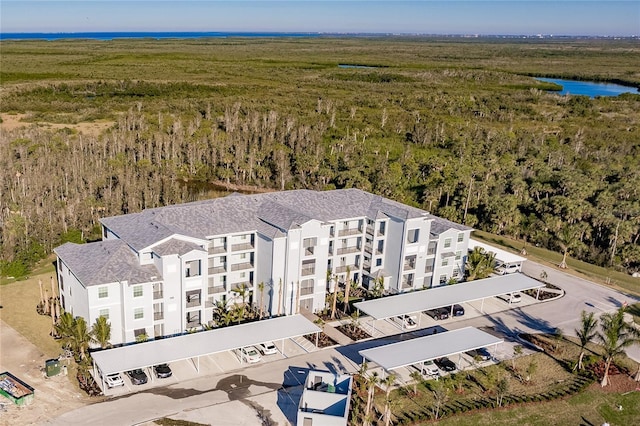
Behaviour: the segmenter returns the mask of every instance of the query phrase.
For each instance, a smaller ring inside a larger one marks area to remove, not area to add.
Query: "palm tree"
[[[489,276],[494,271],[495,257],[495,253],[487,253],[482,247],[475,247],[468,257],[465,266],[465,270],[467,277],[467,281],[485,278]]]
[[[241,318],[245,318],[246,298],[250,295],[251,291],[250,287],[244,282],[233,289],[232,288],[232,292],[242,299],[242,303],[240,313]]]
[[[265,285],[262,281],[258,284],[258,288],[260,292],[259,307],[259,319],[262,319],[263,315],[263,302]]]
[[[594,312],[587,313],[584,309],[581,313],[581,324],[579,329],[575,329],[575,332],[580,341],[580,353],[578,362],[575,368],[579,370],[583,370],[583,359],[585,352],[586,345],[596,336],[597,332],[597,322],[594,316]]]
[[[83,317],[77,317],[74,321],[72,332],[72,334],[70,337],[71,350],[79,354],[81,360],[86,359],[88,349],[91,338],[90,332],[86,322]]]
[[[327,269],[327,281],[329,282],[333,279],[334,279],[333,296],[331,311],[331,319],[335,319],[337,301],[338,285],[337,279],[335,279],[335,277],[332,277],[331,271]]]
[[[348,315],[349,307],[349,296],[351,284],[351,271],[350,266],[347,266],[346,271],[346,276],[344,304],[344,313]]]
[[[90,338],[91,343],[98,343],[103,350],[111,345],[109,341],[111,336],[111,325],[104,316],[99,316],[96,320],[92,327],[90,335],[91,339]]]
[[[391,418],[390,399],[390,394],[392,387],[395,382],[397,377],[395,374],[391,373],[386,378],[382,380],[382,384],[386,387],[385,401],[384,414],[385,422],[385,426],[389,426]]]
[[[563,227],[561,231],[557,236],[558,243],[560,247],[563,251],[563,257],[561,262],[559,265],[560,268],[565,269],[567,268],[566,260],[570,250],[574,249],[577,239],[577,233],[568,226]]]
[[[433,415],[435,420],[438,420],[440,414],[440,410],[447,401],[449,397],[449,388],[445,387],[442,381],[431,381],[430,385],[434,398],[434,405],[432,408]]]
[[[70,312],[63,312],[60,317],[57,324],[54,328],[56,333],[62,340],[62,347],[69,347],[70,343],[68,339],[72,334],[74,323],[74,319]]]
[[[633,326],[624,321],[624,307],[620,307],[615,313],[606,313],[600,316],[600,324],[602,331],[596,334],[603,346],[605,361],[605,369],[603,378],[600,385],[604,387],[608,385],[608,374],[610,365],[614,358],[624,353],[626,347],[630,346],[637,342],[640,342],[640,331]]]
[[[376,385],[380,382],[379,377],[377,372],[373,372],[371,375],[366,378],[367,390],[367,401],[365,411],[365,416],[369,416],[371,409]]]
[[[414,381],[413,386],[413,391],[414,395],[417,395],[417,388],[418,384],[422,382],[422,374],[418,371],[414,371],[410,374],[410,378]]]

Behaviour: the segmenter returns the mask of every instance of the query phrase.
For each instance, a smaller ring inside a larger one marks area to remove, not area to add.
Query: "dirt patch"
[[[75,124],[67,124],[44,122],[39,122],[35,123],[23,120],[28,119],[28,114],[4,114],[0,114],[2,121],[0,124],[0,129],[6,131],[11,131],[23,127],[36,126],[47,129],[70,129],[82,134],[92,136],[98,136],[105,130],[109,128],[116,123],[111,121],[97,122],[83,122]]]
[[[0,320],[0,346],[2,350],[0,354],[0,371],[9,371],[35,389],[34,403],[20,408],[7,399],[0,397],[6,411],[0,414],[0,425],[21,424],[42,424],[67,412],[96,401],[91,400],[74,386],[72,374],[67,376],[61,375],[49,378],[45,376],[42,370],[48,357],[15,330]]]
[[[635,381],[632,377],[627,374],[615,374],[608,377],[609,383],[606,387],[602,387],[598,381],[590,386],[592,389],[607,393],[623,393],[635,391],[640,391],[640,382]]]

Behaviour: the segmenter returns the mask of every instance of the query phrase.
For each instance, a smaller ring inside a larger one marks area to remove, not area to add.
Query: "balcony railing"
[[[311,267],[313,268],[302,268],[301,271],[301,275],[304,276],[314,275],[315,273],[315,267]]]
[[[359,265],[354,264],[352,265],[345,265],[336,267],[336,273],[343,273],[347,271],[347,268],[350,268],[350,271],[353,272],[359,270]]]
[[[425,268],[425,273],[432,273],[434,268],[433,265],[427,265]]]
[[[351,247],[347,247],[339,248],[337,250],[337,255],[347,254],[352,253],[357,253],[361,251],[361,247],[355,246],[349,246]]]
[[[353,228],[347,228],[343,229],[338,232],[338,236],[344,236],[362,234],[364,228],[360,227],[355,227]]]
[[[373,254],[373,249],[371,245],[369,245],[365,244],[365,246],[364,251],[369,254]]]
[[[403,279],[402,284],[402,288],[405,289],[409,288],[413,288],[414,283],[413,280],[407,280]]]
[[[233,292],[240,289],[244,286],[245,286],[247,291],[252,291],[253,289],[253,282],[251,281],[246,281],[242,282],[239,282],[231,284],[230,289],[231,292]]]
[[[370,225],[369,224],[366,228],[366,233],[373,236],[374,234],[374,226]]]
[[[404,265],[403,269],[406,270],[411,270],[415,269],[415,262],[405,262]]]
[[[186,327],[187,329],[200,327],[201,325],[199,318],[198,320],[188,321],[187,320]]]
[[[221,286],[216,286],[208,287],[208,294],[214,294],[226,292],[226,286],[224,285],[219,285]]]
[[[217,274],[221,273],[225,273],[227,269],[227,267],[226,263],[220,266],[218,266],[210,267],[208,270],[209,275]]]
[[[231,246],[231,250],[234,251],[241,251],[254,249],[254,245],[250,242],[246,243],[234,244]]]
[[[156,321],[164,319],[164,314],[161,310],[160,312],[154,312],[154,320]]]
[[[313,294],[314,290],[314,288],[312,287],[301,287],[300,292],[300,294],[301,296],[306,295]]]
[[[254,264],[250,262],[246,262],[242,263],[239,263],[231,265],[231,271],[237,271],[241,270],[252,269],[254,266]]]
[[[157,291],[154,291],[153,294],[153,299],[159,299],[163,298],[163,291],[161,290]]]
[[[187,308],[199,306],[201,305],[201,301],[199,297],[197,298],[192,298],[189,300],[187,300],[186,306]]]
[[[436,248],[429,248],[427,251],[427,255],[435,255],[436,253]]]
[[[227,249],[226,245],[220,245],[222,246],[217,246],[209,247],[208,253],[210,254],[214,254],[223,253],[227,251]]]

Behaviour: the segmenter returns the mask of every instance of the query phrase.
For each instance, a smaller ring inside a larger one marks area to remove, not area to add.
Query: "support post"
[[[540,288],[537,288],[536,299],[537,300],[539,300]]]
[[[480,311],[481,311],[482,314],[484,314],[484,310],[483,309],[485,298],[482,298]]]
[[[318,349],[318,344],[319,332],[316,332],[315,340],[315,344]]]

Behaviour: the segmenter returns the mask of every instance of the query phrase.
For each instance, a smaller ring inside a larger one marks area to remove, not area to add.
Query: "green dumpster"
[[[57,359],[50,359],[45,361],[45,367],[46,375],[47,377],[51,377],[59,375],[61,372],[61,368],[60,361]]]

